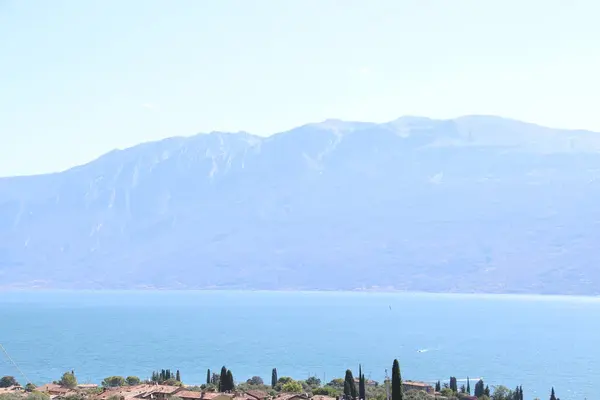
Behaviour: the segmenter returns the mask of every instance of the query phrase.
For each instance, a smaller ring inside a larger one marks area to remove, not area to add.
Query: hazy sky
[[[237,0],[116,0],[88,1],[0,0],[0,175],[29,174],[59,170],[85,162],[109,150],[165,137],[217,130],[233,131],[242,130],[264,135],[327,118],[385,121],[407,114],[446,118],[469,114],[496,114],[558,127],[600,129],[600,27],[597,1],[517,0]]]

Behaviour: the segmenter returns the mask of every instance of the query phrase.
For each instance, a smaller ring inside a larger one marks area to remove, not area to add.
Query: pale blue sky
[[[327,118],[384,121],[407,115],[447,118],[468,114],[495,114],[558,127],[600,129],[600,27],[597,1],[517,0],[255,0],[125,0],[0,0],[0,176],[56,171],[90,160],[107,151],[165,137],[217,130],[232,131],[243,130],[264,135]]]

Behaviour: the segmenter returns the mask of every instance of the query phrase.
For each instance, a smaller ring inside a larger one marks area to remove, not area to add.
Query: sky
[[[70,0],[0,0],[0,176],[25,175],[58,171],[87,162],[111,150],[172,136],[186,136],[209,131],[245,131],[264,136],[328,118],[381,122],[407,115],[447,118],[475,114],[493,114],[561,128],[582,128],[600,131],[600,50],[599,2],[592,0],[337,0],[114,0],[92,1]]]

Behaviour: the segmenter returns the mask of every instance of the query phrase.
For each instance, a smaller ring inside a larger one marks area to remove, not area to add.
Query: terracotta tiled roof
[[[258,390],[250,390],[245,392],[247,395],[258,400],[262,400],[267,398],[270,396],[266,392]]]
[[[177,393],[176,396],[177,397],[184,399],[201,399],[202,397],[202,392],[184,390]]]
[[[56,384],[50,383],[52,384],[46,384],[36,388],[36,391],[47,393],[56,394],[66,394],[70,392],[71,392],[71,390],[67,388],[65,388],[57,384]]]

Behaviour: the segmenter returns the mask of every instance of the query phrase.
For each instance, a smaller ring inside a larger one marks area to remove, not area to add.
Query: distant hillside
[[[600,294],[600,206],[600,133],[557,130],[497,117],[473,116],[448,121],[409,117],[383,124],[329,120],[319,124],[310,124],[265,138],[242,133],[213,133],[143,144],[123,151],[114,151],[86,165],[56,174],[0,179],[0,287],[95,288],[145,288],[338,289],[375,288],[455,292],[520,292],[582,294]]]

